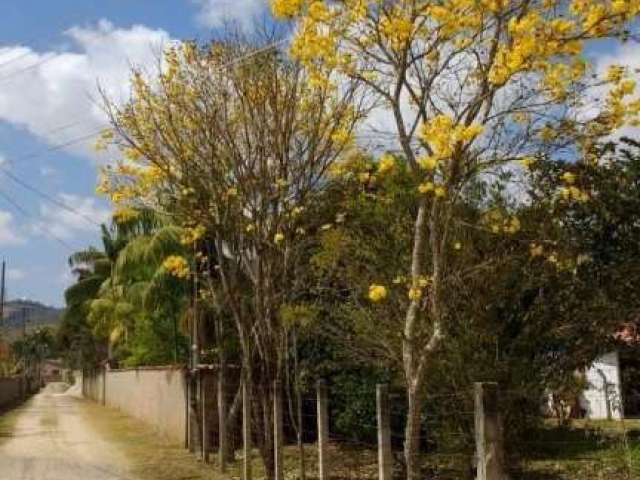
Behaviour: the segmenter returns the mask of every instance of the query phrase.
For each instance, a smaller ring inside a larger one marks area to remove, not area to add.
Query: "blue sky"
[[[45,194],[49,199],[43,198],[0,172],[0,257],[6,258],[8,270],[8,294],[10,298],[25,297],[56,305],[63,305],[63,291],[72,280],[66,264],[69,252],[99,242],[97,224],[108,218],[109,207],[106,201],[94,195],[97,165],[106,158],[98,158],[91,148],[92,138],[83,139],[98,131],[104,121],[95,100],[97,81],[108,86],[115,98],[126,98],[128,68],[129,64],[152,65],[159,46],[173,39],[191,38],[207,39],[226,17],[243,22],[263,13],[265,2],[257,0],[57,0],[8,0],[3,2],[3,13],[0,17],[0,167],[8,170],[14,177]]]

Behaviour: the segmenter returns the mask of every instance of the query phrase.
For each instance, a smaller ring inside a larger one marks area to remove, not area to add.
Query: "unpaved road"
[[[21,409],[11,437],[0,441],[0,479],[5,480],[134,480],[127,472],[127,462],[123,454],[98,434],[87,421],[84,410],[88,406],[81,400],[71,395],[55,393],[61,389],[50,384],[45,390],[34,397]]]

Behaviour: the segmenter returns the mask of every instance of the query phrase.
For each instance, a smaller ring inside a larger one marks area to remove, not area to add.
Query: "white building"
[[[591,419],[619,419],[623,418],[624,411],[622,397],[622,391],[619,353],[615,351],[601,356],[595,360],[593,364],[586,370],[586,379],[588,383],[588,387],[582,394],[579,400],[580,406],[585,413],[585,417]]]

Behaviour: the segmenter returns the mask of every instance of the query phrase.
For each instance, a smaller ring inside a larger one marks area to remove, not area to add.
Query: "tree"
[[[185,228],[184,243],[193,245],[198,261],[190,272],[232,315],[242,354],[243,375],[253,392],[255,417],[264,421],[259,444],[268,474],[273,475],[273,414],[274,382],[281,380],[284,352],[280,306],[286,302],[297,275],[300,246],[305,243],[306,232],[320,227],[307,212],[324,186],[326,170],[351,145],[353,128],[363,113],[355,86],[346,82],[339,90],[311,82],[299,65],[284,59],[275,48],[230,40],[200,49],[190,42],[164,53],[168,67],[154,80],[145,80],[140,72],[133,72],[134,99],[122,108],[108,104],[114,129],[106,137],[120,147],[126,160],[105,175],[101,190],[110,192],[112,200],[126,208],[142,204],[165,212],[179,225]],[[217,280],[210,283],[200,282],[200,275]],[[186,263],[176,261],[176,270],[181,271]]]
[[[171,225],[157,226],[150,234],[134,236],[120,252],[115,266],[113,283],[120,294],[115,300],[110,300],[108,290],[104,299],[106,306],[106,322],[119,318],[119,312],[125,313],[132,321],[130,327],[132,331],[128,341],[131,354],[124,362],[130,365],[166,363],[170,361],[177,363],[185,357],[184,339],[178,322],[187,308],[189,291],[187,280],[174,275],[166,266],[166,259],[175,256],[188,256],[185,246],[181,243],[182,229]],[[92,303],[92,310],[101,308],[99,303]],[[124,326],[127,319],[123,319],[119,323]]]
[[[12,349],[15,355],[19,360],[21,365],[21,369],[24,374],[32,379],[36,379],[39,384],[41,380],[41,365],[44,360],[53,356],[57,351],[54,334],[49,328],[40,328],[25,335],[12,343]]]
[[[423,0],[385,2],[356,0],[337,2],[294,0],[272,0],[272,10],[276,16],[300,19],[290,52],[310,70],[310,76],[328,84],[333,80],[326,70],[338,68],[346,75],[364,82],[393,118],[395,131],[392,136],[413,172],[416,200],[411,256],[406,265],[408,305],[405,311],[402,332],[404,374],[409,407],[405,436],[405,458],[408,468],[407,478],[414,480],[420,476],[415,453],[418,449],[421,394],[431,361],[446,339],[444,333],[448,312],[447,297],[451,279],[457,275],[451,260],[452,229],[459,227],[456,210],[465,186],[472,180],[518,160],[528,164],[539,153],[573,156],[579,150],[586,159],[593,159],[592,144],[628,122],[637,122],[639,103],[628,99],[636,85],[621,65],[610,68],[604,81],[612,89],[598,101],[588,91],[596,83],[589,76],[589,68],[581,53],[586,40],[617,36],[630,37],[626,28],[640,12],[640,6],[634,1],[564,0],[519,1]],[[518,230],[517,220],[501,217],[489,227],[507,233]],[[371,285],[370,297],[376,302],[387,298],[385,285]],[[388,155],[378,163],[383,170],[394,162]],[[587,195],[576,186],[572,194],[578,201]],[[584,111],[591,106],[595,114]]]
[[[76,283],[70,286],[65,292],[65,301],[66,305],[57,334],[58,341],[67,356],[67,363],[74,368],[82,368],[95,365],[100,355],[100,349],[87,318],[91,301],[96,298],[101,287],[108,279],[111,273],[111,262],[108,251],[113,259],[114,254],[112,251],[113,239],[104,225],[102,227],[104,251],[100,251],[92,247],[86,250],[77,252],[71,255],[69,259],[69,266],[76,277]]]
[[[72,366],[93,366],[100,355],[99,344],[106,341],[110,360],[115,359],[113,347],[124,345],[123,339],[138,326],[138,334],[131,337],[135,352],[122,351],[115,355],[132,364],[149,363],[163,363],[170,360],[177,361],[183,338],[178,331],[178,317],[182,314],[185,294],[183,282],[172,275],[164,266],[165,257],[173,253],[184,254],[184,246],[180,244],[180,230],[170,225],[163,225],[161,219],[148,210],[131,210],[125,215],[117,213],[110,228],[102,226],[103,251],[92,248],[74,253],[68,261],[78,281],[65,292],[66,308],[57,338],[73,358],[67,359]],[[152,315],[158,318],[158,322],[149,322]]]

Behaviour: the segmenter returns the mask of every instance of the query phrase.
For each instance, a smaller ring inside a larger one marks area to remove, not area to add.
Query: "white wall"
[[[186,427],[186,399],[185,395],[186,389],[185,375],[181,368],[165,367],[141,367],[136,369],[108,370],[103,384],[102,370],[84,373],[83,392],[85,396],[98,402],[102,402],[103,393],[106,394],[105,405],[119,409],[128,414],[143,421],[153,427],[167,438],[176,443],[184,442]]]
[[[589,386],[583,393],[580,399],[581,407],[586,410],[586,417],[590,419],[621,419],[623,415],[620,374],[619,365],[619,357],[617,352],[610,352],[596,359],[589,369],[586,372],[586,379]]]

